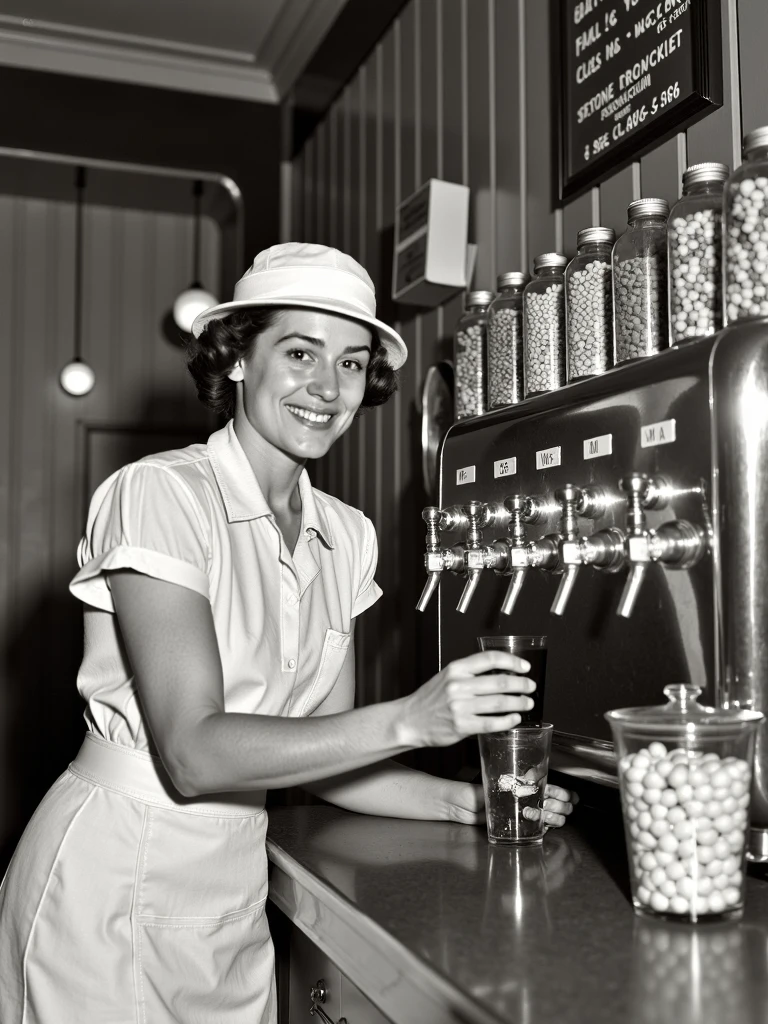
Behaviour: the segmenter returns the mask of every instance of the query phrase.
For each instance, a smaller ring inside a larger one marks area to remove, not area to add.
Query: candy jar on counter
[[[669,325],[672,345],[692,338],[712,335],[722,327],[722,226],[723,186],[729,175],[729,167],[721,162],[697,163],[687,168],[682,177],[683,195],[671,209],[668,222],[669,310]]]
[[[568,262],[567,257],[559,253],[545,253],[535,257],[533,261],[534,276],[525,287],[523,304],[524,318],[524,373],[526,397],[554,390],[566,384],[565,365],[565,325],[564,270]]]
[[[467,292],[465,311],[457,323],[454,340],[455,408],[456,420],[483,414],[485,410],[485,360],[487,311],[494,294],[486,289]]]
[[[618,239],[613,249],[613,295],[616,362],[654,354],[668,346],[667,277],[667,221],[669,207],[665,199],[638,199],[628,206],[628,228]]]
[[[732,173],[725,187],[724,235],[725,243],[725,322],[730,323],[741,320],[768,316],[768,125],[747,133],[743,141],[744,163]]]
[[[634,908],[639,915],[659,915],[682,922],[739,918],[743,913],[745,885],[745,854],[756,730],[764,715],[752,710],[707,708],[698,703],[700,688],[686,683],[665,686],[668,705],[627,708],[606,713],[614,736]]]
[[[613,229],[599,226],[581,229],[577,235],[577,255],[569,262],[565,275],[567,375],[568,383],[603,373],[613,365],[613,320],[611,252],[616,237]]]
[[[498,292],[488,308],[487,339],[487,409],[494,409],[517,403],[524,399],[523,364],[523,290],[529,279],[527,274],[520,272],[509,272],[499,276],[497,283]]]

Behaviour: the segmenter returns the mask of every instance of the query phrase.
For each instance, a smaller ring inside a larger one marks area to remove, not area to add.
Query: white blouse
[[[377,541],[372,523],[358,510],[312,487],[305,469],[299,479],[302,513],[301,531],[292,556],[230,422],[203,443],[150,456],[122,468],[98,487],[91,501],[86,530],[78,550],[79,571],[70,584],[70,591],[86,604],[84,656],[78,676],[78,689],[87,704],[87,727],[107,740],[155,753],[115,614],[107,571],[126,567],[195,590],[210,600],[223,671],[226,711],[289,716],[308,716],[333,689],[351,640],[351,620],[379,599],[381,591],[374,579],[377,562]]]

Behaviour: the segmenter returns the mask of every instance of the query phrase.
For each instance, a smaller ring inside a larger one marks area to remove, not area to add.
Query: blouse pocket
[[[298,716],[306,717],[316,710],[332,690],[340,673],[350,645],[351,634],[341,632],[328,628],[326,632],[322,651],[317,671]]]

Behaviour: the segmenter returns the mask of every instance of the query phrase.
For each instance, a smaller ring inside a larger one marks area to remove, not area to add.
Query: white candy
[[[765,192],[756,185],[756,180],[746,177],[742,182],[731,184],[729,193],[728,234],[729,239],[726,251],[726,301],[729,320],[739,320],[747,317],[765,315],[762,311],[761,304],[750,301],[759,289],[768,285],[768,269],[764,260],[765,244],[768,233],[768,208],[765,203]]]

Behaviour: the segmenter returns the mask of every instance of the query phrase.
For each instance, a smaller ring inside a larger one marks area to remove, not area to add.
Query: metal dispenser
[[[444,439],[440,460],[440,506],[423,512],[428,526],[427,583],[419,608],[438,590],[441,664],[476,651],[476,636],[509,633],[549,635],[545,716],[554,723],[557,769],[615,785],[615,761],[604,712],[613,708],[657,703],[663,684],[691,682],[701,686],[709,703],[768,711],[768,439],[768,321],[753,321],[615,368],[599,376],[454,425]],[[750,856],[768,862],[768,731],[762,726],[757,747]],[[463,530],[461,543],[442,548],[440,534]]]

